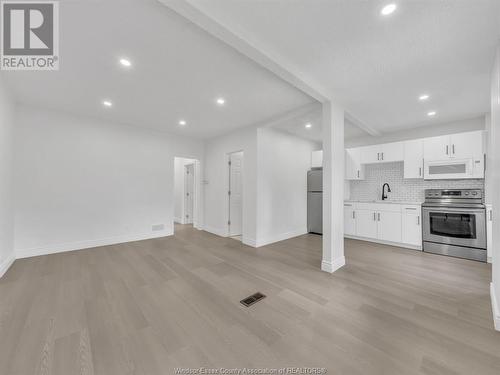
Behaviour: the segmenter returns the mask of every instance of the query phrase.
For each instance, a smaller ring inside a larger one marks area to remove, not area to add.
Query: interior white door
[[[193,224],[193,217],[194,195],[194,164],[185,165],[185,187],[184,216],[185,214],[184,221],[187,224]]]
[[[228,221],[229,229],[229,236],[235,236],[242,235],[243,207],[242,201],[243,197],[243,186],[242,182],[243,168],[243,152],[237,152],[229,154],[229,223]]]

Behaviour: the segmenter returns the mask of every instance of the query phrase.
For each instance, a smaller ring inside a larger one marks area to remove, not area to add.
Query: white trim
[[[257,246],[257,242],[256,240],[252,238],[242,237],[242,243],[248,246],[250,246],[255,248],[259,247]]]
[[[490,293],[492,308],[494,326],[497,331],[500,331],[500,305],[499,307],[498,302],[496,299],[495,288],[493,282],[491,282],[490,285]]]
[[[487,263],[490,263],[491,265],[492,261],[492,257],[487,257]]]
[[[3,277],[8,270],[14,262],[16,259],[15,254],[13,251],[4,261],[0,263],[0,278]]]
[[[138,241],[164,237],[170,236],[174,234],[172,228],[157,232],[133,235],[127,235],[100,239],[66,243],[49,245],[40,247],[16,250],[17,259],[50,254],[72,251],[117,244]]]
[[[228,237],[228,234],[227,230],[222,229],[205,225],[203,229],[205,231],[216,235],[222,237]]]
[[[178,217],[174,217],[174,222],[181,224],[184,224],[183,220],[181,219],[183,218]]]
[[[277,242],[286,240],[295,237],[307,234],[307,229],[305,228],[301,228],[295,230],[271,236],[271,237],[260,239],[256,242],[256,247],[259,247],[268,245]]]
[[[342,267],[346,264],[345,256],[341,256],[343,257],[336,259],[332,262],[327,261],[323,260],[321,264],[321,270],[327,272],[332,273],[336,271]]]
[[[345,238],[364,241],[393,246],[398,247],[406,248],[414,250],[422,251],[422,246],[418,246],[404,243],[388,241],[370,238],[354,236],[350,235],[344,235]]]

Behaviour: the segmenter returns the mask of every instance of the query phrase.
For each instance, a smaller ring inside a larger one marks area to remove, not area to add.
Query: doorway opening
[[[199,194],[199,161],[196,159],[177,157],[174,158],[174,231],[184,228],[191,227],[198,228],[199,206],[200,199]]]
[[[228,236],[242,242],[243,226],[243,159],[244,155],[242,151],[228,153]]]

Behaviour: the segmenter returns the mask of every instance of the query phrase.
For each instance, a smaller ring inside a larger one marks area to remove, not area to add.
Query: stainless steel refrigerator
[[[322,203],[323,185],[322,181],[323,173],[322,169],[314,169],[307,172],[307,227],[309,233],[313,233],[322,234]]]

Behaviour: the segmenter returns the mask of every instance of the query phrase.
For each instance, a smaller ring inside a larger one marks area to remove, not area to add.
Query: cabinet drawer
[[[401,212],[401,205],[397,204],[383,203],[377,203],[359,202],[361,203],[357,203],[357,208],[360,209],[377,211],[384,212]]]

